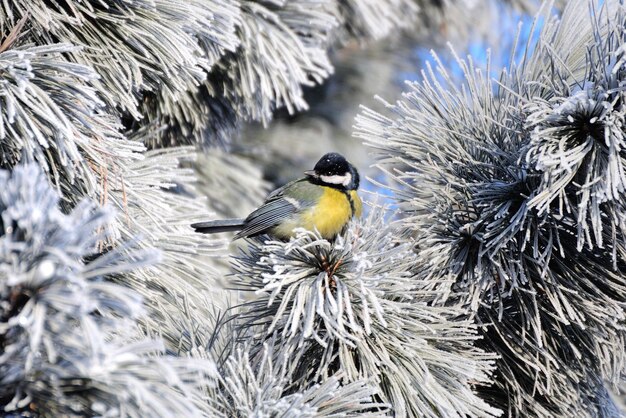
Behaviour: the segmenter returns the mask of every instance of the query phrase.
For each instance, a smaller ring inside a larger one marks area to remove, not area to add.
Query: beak
[[[320,176],[313,170],[306,170],[308,171],[304,171],[304,174],[308,177],[317,178]]]

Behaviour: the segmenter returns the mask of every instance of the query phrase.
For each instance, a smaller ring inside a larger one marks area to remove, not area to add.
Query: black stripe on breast
[[[349,192],[345,190],[341,190],[344,195],[345,195],[349,202],[351,210],[351,216],[354,217],[355,213],[355,204]]]

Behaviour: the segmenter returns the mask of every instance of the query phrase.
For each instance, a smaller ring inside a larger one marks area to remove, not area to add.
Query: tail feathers
[[[215,233],[226,232],[239,231],[244,227],[245,223],[245,219],[227,219],[223,220],[216,220],[212,221],[202,222],[191,224],[191,227],[195,229],[196,232],[201,233],[211,234]]]

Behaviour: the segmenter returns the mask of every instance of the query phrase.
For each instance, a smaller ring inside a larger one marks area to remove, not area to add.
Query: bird
[[[340,154],[335,152],[331,152],[322,156],[313,169],[304,172],[304,177],[288,183],[269,194],[262,205],[251,213],[244,219],[226,219],[195,223],[191,225],[196,232],[209,234],[221,232],[239,231],[232,240],[266,234],[274,238],[286,241],[295,235],[295,229],[302,228],[311,231],[317,230],[324,239],[333,240],[342,232],[353,217],[360,217],[362,212],[362,202],[357,192],[360,181],[358,170]]]

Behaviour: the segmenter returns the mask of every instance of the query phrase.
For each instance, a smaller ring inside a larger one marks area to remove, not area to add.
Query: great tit
[[[264,203],[244,219],[228,219],[196,223],[191,225],[199,233],[214,233],[230,231],[239,231],[234,238],[252,237],[264,234],[283,240],[287,240],[294,235],[294,229],[301,228],[312,231],[317,229],[323,238],[332,240],[344,229],[352,217],[362,215],[362,202],[357,193],[360,179],[357,169],[338,153],[327,153],[317,162],[313,170],[305,171],[305,177],[291,182],[269,194]]]

